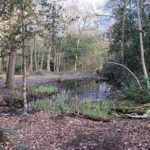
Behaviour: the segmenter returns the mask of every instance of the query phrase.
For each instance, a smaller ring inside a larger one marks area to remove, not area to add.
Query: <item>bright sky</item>
[[[104,6],[106,0],[67,0],[66,2],[66,6],[72,6],[81,8],[85,6],[88,8],[89,7],[90,9],[90,7],[94,9],[97,7],[95,6],[99,6],[99,8]]]
[[[67,0],[66,2],[66,6],[71,6],[72,5],[73,6],[74,4],[74,7],[78,7],[82,9],[82,6],[84,8],[85,7],[89,8],[87,7],[95,9],[98,5],[100,7],[98,8],[103,8],[104,4],[105,4],[106,0]],[[99,11],[101,10],[103,9],[99,9]]]
[[[102,4],[103,4],[105,0],[79,0],[81,4],[82,3],[90,3],[96,5],[97,3]]]
[[[81,11],[82,12],[86,11],[84,12],[87,13],[92,14],[93,11],[94,13],[94,11],[98,13],[99,14],[103,14],[101,15],[109,14],[105,11],[104,11],[103,7],[105,4],[106,0],[67,0],[66,6],[68,6],[72,12],[72,14],[76,16],[77,14],[77,16],[80,15]],[[111,20],[112,19],[108,18],[109,20],[106,21],[103,17],[102,19],[104,20],[100,20],[101,25],[100,23],[99,26],[101,30],[106,30],[106,29],[110,24],[111,26]],[[84,14],[83,12],[82,15],[83,17],[84,15]],[[77,13],[80,12],[79,14]],[[86,15],[88,14],[85,14]]]

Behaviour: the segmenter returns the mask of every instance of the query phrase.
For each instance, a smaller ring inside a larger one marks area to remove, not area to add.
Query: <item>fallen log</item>
[[[81,112],[77,113],[79,112],[72,112],[74,113],[70,113],[69,116],[72,117],[77,117],[90,120],[95,121],[101,121],[106,122],[110,122],[110,119],[109,118],[97,117],[92,116],[85,114]]]
[[[135,113],[139,115],[141,115],[145,113],[146,111],[150,109],[150,103],[146,103],[148,104],[142,104],[138,105],[134,104],[119,104],[118,106],[118,104],[114,106],[113,111],[114,109],[117,113],[130,114]]]
[[[138,119],[150,119],[150,116],[145,114],[143,115],[137,115],[127,114],[125,115],[129,118]]]

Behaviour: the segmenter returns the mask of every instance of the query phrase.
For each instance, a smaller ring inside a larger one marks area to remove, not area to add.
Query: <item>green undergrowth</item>
[[[16,97],[12,98],[9,98],[5,99],[6,105],[11,108],[19,108],[23,107],[23,101],[20,97],[20,99]]]
[[[81,113],[87,115],[91,117],[95,117],[95,118],[99,117],[106,118],[109,114],[111,109],[111,105],[110,102],[106,101],[100,102],[93,102],[87,99],[82,101],[74,98],[70,98],[66,96],[67,97],[58,97],[55,99],[47,101],[43,100],[37,101],[39,102],[33,102],[32,104],[32,108],[33,110],[44,111],[51,110],[55,112],[56,114],[60,115],[65,116],[74,112]]]
[[[58,88],[56,86],[50,85],[48,87],[40,86],[36,87],[38,86],[32,86],[29,90],[29,94],[32,96],[36,96],[46,94],[50,95],[58,92]]]
[[[134,84],[132,83],[129,87],[125,87],[125,86],[121,89],[125,96],[125,99],[131,101],[133,101],[137,103],[141,102],[144,103],[150,103],[150,91],[143,82],[142,86],[143,84],[143,88],[141,91],[139,88],[137,85],[138,84]]]

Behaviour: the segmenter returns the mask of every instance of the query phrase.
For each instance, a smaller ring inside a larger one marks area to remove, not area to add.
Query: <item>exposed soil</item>
[[[133,120],[123,119],[125,120],[117,119],[112,120],[106,123],[104,122],[94,122],[86,119],[78,118],[65,117],[63,118],[54,116],[50,113],[46,112],[45,113],[39,112],[41,113],[31,114],[27,117],[7,116],[0,118],[0,126],[3,128],[8,129],[4,132],[11,131],[19,133],[13,136],[7,135],[9,142],[5,145],[5,149],[31,150],[90,150],[150,150],[150,121],[146,120]]]

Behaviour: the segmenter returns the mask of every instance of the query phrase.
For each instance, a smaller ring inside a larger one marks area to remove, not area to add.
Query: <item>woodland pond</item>
[[[99,101],[108,100],[115,100],[117,97],[118,91],[116,87],[115,87],[111,84],[109,82],[97,80],[68,80],[64,81],[59,81],[55,82],[45,83],[39,86],[47,87],[49,86],[53,86],[58,88],[58,92],[53,93],[55,94],[49,95],[44,95],[44,93],[41,98],[41,95],[38,97],[29,97],[33,100],[37,100],[39,98],[39,101],[42,97],[43,100],[43,98],[47,100],[51,99],[53,97],[63,97],[67,96],[81,100]]]

